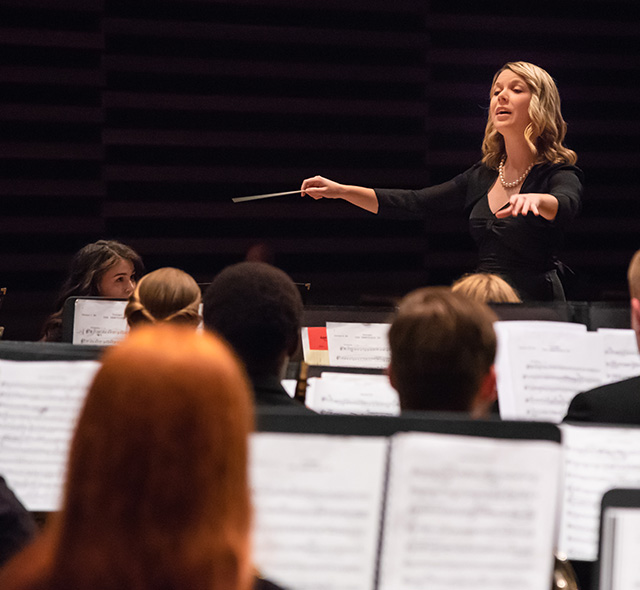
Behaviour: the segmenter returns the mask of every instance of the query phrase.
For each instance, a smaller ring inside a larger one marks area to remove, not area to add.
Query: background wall
[[[203,0],[143,2],[87,0],[0,0],[0,285],[9,288],[0,317],[7,339],[36,339],[43,319],[50,311],[72,254],[86,243],[105,237],[120,239],[141,252],[148,269],[176,265],[206,283],[225,265],[241,260],[252,243],[267,242],[278,264],[298,281],[311,282],[310,303],[377,303],[424,284],[447,283],[475,266],[475,254],[463,216],[443,216],[424,223],[382,220],[339,202],[288,197],[233,205],[232,196],[297,189],[304,178],[318,173],[343,182],[375,186],[418,187],[447,180],[479,159],[491,77],[504,62],[523,59],[541,65],[558,81],[569,131],[566,143],[577,152],[588,183],[583,212],[568,235],[563,261],[576,272],[567,292],[575,300],[625,299],[625,266],[637,247],[640,222],[636,180],[640,159],[640,25],[634,0],[509,3],[486,0],[475,3],[435,0]]]

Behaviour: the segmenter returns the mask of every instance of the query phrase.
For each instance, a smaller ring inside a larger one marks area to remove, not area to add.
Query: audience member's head
[[[491,273],[475,273],[465,275],[456,280],[451,287],[452,291],[460,293],[472,299],[485,303],[522,303],[517,293],[511,285],[499,276]]]
[[[130,298],[125,310],[125,316],[130,327],[134,327],[146,324],[163,323],[177,323],[196,327],[200,322],[199,308],[201,301],[201,290],[197,283],[189,274],[176,268],[166,267],[154,271],[141,278]]]
[[[40,551],[48,557],[33,560],[41,568],[39,588],[86,590],[143,590],[201,588],[216,590],[248,590],[251,582],[250,533],[251,511],[247,472],[248,436],[253,426],[253,410],[248,380],[234,353],[218,337],[181,326],[160,325],[137,328],[121,343],[108,350],[85,401],[71,445],[62,510],[39,541]],[[33,581],[29,564],[18,555],[12,564],[19,575]]]
[[[145,271],[140,256],[131,248],[119,242],[111,240],[100,240],[85,246],[75,254],[72,260],[68,275],[61,288],[55,305],[56,311],[46,320],[41,339],[51,341],[61,340],[61,320],[64,303],[68,297],[97,296],[119,298],[128,298],[134,290],[137,281]]]
[[[637,250],[630,261],[627,274],[630,297],[631,315],[631,325],[636,334],[639,350],[640,348],[640,250]]]
[[[250,375],[256,377],[267,375],[279,375],[287,358],[295,352],[298,346],[303,305],[298,289],[288,275],[281,270],[265,263],[253,262],[243,262],[228,267],[218,274],[205,292],[203,298],[203,318],[205,327],[221,334],[235,349],[244,362]]]
[[[389,331],[391,357],[389,371],[391,382],[398,392],[402,410],[450,411],[468,412],[477,417],[487,414],[491,405],[495,400],[495,375],[493,367],[496,350],[496,336],[493,328],[494,314],[485,304],[468,298],[445,287],[428,287],[411,292],[402,299]]]

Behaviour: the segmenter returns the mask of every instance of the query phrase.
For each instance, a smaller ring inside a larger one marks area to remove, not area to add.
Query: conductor
[[[464,211],[469,217],[470,232],[479,250],[478,272],[498,274],[513,286],[525,301],[565,301],[565,292],[558,271],[562,266],[557,257],[567,227],[581,208],[582,173],[575,165],[577,158],[576,153],[563,145],[567,126],[561,114],[559,94],[555,82],[545,70],[528,62],[511,62],[504,65],[495,75],[491,85],[490,105],[482,148],[483,159],[469,169],[445,183],[418,190],[376,189],[341,184],[319,176],[303,180],[301,192],[315,198],[340,198],[371,212],[386,216],[424,218],[441,211]]]

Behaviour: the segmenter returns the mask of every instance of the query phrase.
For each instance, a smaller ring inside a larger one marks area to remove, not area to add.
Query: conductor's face
[[[523,78],[519,76],[510,70],[506,69],[500,73],[491,91],[490,116],[497,131],[503,135],[507,133],[514,133],[523,134],[527,126],[531,122],[528,111],[531,98],[531,91]]]

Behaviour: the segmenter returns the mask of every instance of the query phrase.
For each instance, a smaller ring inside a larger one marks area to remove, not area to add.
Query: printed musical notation
[[[100,364],[96,361],[12,361],[0,360],[0,470],[18,496],[30,511],[50,511],[58,509],[68,446],[78,414],[89,386]]]
[[[371,324],[326,322],[330,366],[373,368],[385,369],[388,365],[390,356],[387,336],[390,324]]]
[[[255,513],[254,545],[256,566],[268,577],[284,586],[305,590],[328,588],[339,590],[371,590],[374,580],[380,512],[386,463],[387,440],[383,438],[263,433],[253,434],[251,450],[251,474]]]
[[[390,438],[260,433],[253,436],[251,469],[256,518],[255,527],[256,562],[261,571],[281,585],[303,589],[378,590],[450,590],[453,578],[457,590],[483,590],[518,587],[532,590],[547,587],[552,574],[555,521],[559,491],[561,452],[559,444],[548,441],[509,440],[426,433],[399,433]],[[385,471],[389,474],[385,496]]]
[[[496,364],[501,418],[506,419],[520,419],[546,421],[560,423],[564,417],[570,401],[578,392],[590,389],[601,384],[604,362],[600,347],[600,341],[595,333],[588,333],[584,325],[559,322],[496,322],[495,326],[498,337],[498,353]]]
[[[384,531],[380,590],[450,589],[543,588],[551,577],[553,528],[560,469],[559,446],[550,442],[473,439],[448,435],[407,433],[394,435],[392,443],[386,519]]]
[[[605,491],[617,487],[640,487],[640,429],[632,427],[619,427],[579,426],[562,424],[565,482],[561,530],[559,548],[571,559],[594,561],[597,557],[600,510],[601,499]]]
[[[120,341],[128,332],[128,325],[124,315],[124,310],[128,301],[122,300],[96,299],[77,299],[75,303],[74,314],[73,335],[72,340],[73,344],[96,345],[111,345]]]
[[[498,337],[498,353],[496,363],[501,418],[506,419],[526,419],[560,423],[564,417],[571,401],[576,394],[608,383],[635,376],[640,375],[640,358],[633,330],[600,329],[596,332],[587,332],[585,325],[562,322],[496,322],[495,326]]]
[[[364,374],[323,372],[321,377],[309,379],[307,387],[306,405],[318,413],[329,414],[388,415],[397,415],[401,412],[397,391],[391,386],[387,375],[372,375]]]

